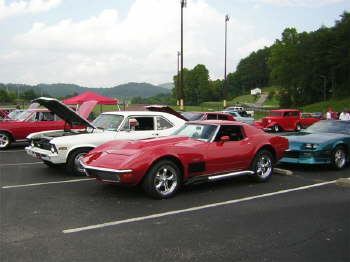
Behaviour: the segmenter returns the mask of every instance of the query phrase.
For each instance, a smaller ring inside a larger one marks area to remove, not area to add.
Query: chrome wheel
[[[302,128],[303,127],[299,124],[297,124],[296,127],[296,131],[300,131]]]
[[[280,130],[279,126],[278,125],[274,125],[273,128],[274,133],[275,132],[279,132]]]
[[[346,164],[346,153],[344,148],[340,146],[338,147],[336,147],[333,153],[332,159],[332,163],[335,168],[339,169],[343,168]]]
[[[270,175],[272,171],[272,162],[270,158],[264,155],[262,155],[259,160],[258,159],[257,166],[256,175],[264,179]]]
[[[269,179],[273,172],[273,168],[274,160],[272,153],[268,150],[262,149],[256,155],[251,165],[251,169],[254,173],[253,179],[257,181],[262,182],[267,181]]]
[[[142,182],[142,186],[144,190],[147,194],[153,198],[160,199],[170,198],[170,197],[174,196],[177,191],[181,185],[181,174],[180,167],[174,162],[170,160],[160,160],[153,165],[148,171]]]
[[[91,148],[79,148],[70,153],[67,159],[66,167],[68,171],[69,172],[74,175],[83,175],[85,174],[84,169],[81,165],[80,163],[80,159],[84,157],[90,150],[91,152]]]
[[[0,149],[4,149],[8,147],[10,144],[10,138],[8,134],[1,132],[0,135]]]
[[[162,195],[165,196],[173,193],[177,186],[178,182],[178,177],[176,173],[175,169],[168,165],[164,165],[157,170],[154,181],[154,185],[157,192]]]

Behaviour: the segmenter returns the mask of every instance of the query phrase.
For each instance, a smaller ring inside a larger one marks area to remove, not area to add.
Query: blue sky
[[[72,83],[90,87],[109,87],[133,81],[138,82],[149,82],[155,84],[170,82],[177,69],[177,53],[180,48],[180,0],[4,0],[0,0],[0,83],[22,83],[27,84],[50,83]],[[224,18],[227,13],[230,17],[228,24],[228,47],[227,64],[228,72],[233,72],[240,60],[256,50],[272,44],[281,34],[286,27],[295,27],[299,32],[316,30],[322,25],[331,27],[344,11],[350,11],[350,0],[187,0],[187,6],[184,10],[184,67],[191,68],[198,64],[207,65],[211,79],[223,78],[224,66]]]

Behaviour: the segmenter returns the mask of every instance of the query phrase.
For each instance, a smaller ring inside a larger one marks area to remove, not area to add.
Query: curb
[[[350,187],[350,178],[341,178],[336,180],[336,185],[340,186],[349,187]]]
[[[289,176],[293,175],[293,172],[289,170],[286,169],[274,168],[274,173],[277,174]]]

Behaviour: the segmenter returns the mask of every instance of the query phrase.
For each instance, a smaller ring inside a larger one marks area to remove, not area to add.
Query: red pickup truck
[[[261,121],[257,121],[253,124],[257,127],[266,130],[270,130],[275,132],[284,131],[300,131],[303,126],[302,127],[301,118],[301,114],[299,110],[295,109],[281,109],[277,110],[272,110],[270,111],[268,116],[261,119]]]

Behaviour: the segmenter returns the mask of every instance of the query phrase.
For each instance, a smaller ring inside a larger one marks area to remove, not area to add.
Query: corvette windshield
[[[178,135],[191,137],[191,138],[204,141],[210,141],[210,140],[214,134],[217,127],[216,125],[198,124],[186,124],[181,127],[181,128],[176,131],[175,131],[173,135]]]
[[[324,120],[316,123],[305,129],[305,132],[312,133],[332,133],[345,134],[350,135],[350,121],[336,121],[328,120]]]
[[[93,125],[99,129],[100,129],[111,131],[117,131],[124,118],[124,116],[120,115],[104,114],[100,114],[92,123]]]

